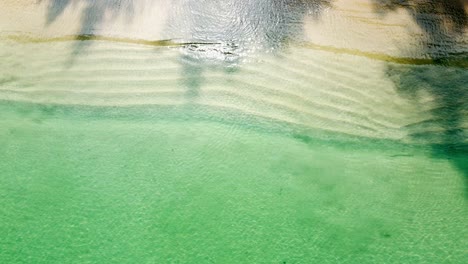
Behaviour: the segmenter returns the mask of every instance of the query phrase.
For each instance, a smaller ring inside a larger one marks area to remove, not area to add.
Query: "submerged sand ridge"
[[[228,1],[214,5],[205,11],[202,4],[192,3],[181,5],[147,1],[122,1],[117,5],[111,1],[96,3],[85,1],[43,1],[23,3],[10,1],[1,3],[10,11],[2,20],[3,36],[6,41],[1,53],[13,59],[4,61],[2,94],[6,100],[32,101],[38,103],[106,105],[177,104],[194,103],[234,109],[259,116],[314,128],[327,129],[353,135],[408,140],[410,135],[444,130],[438,122],[437,110],[451,99],[445,98],[441,103],[437,87],[417,90],[417,97],[407,97],[404,91],[416,81],[445,71],[437,66],[423,40],[426,36],[421,24],[405,6],[385,7],[377,1],[327,1],[262,3],[254,1],[243,4]],[[446,61],[456,77],[453,83],[463,99],[467,92],[460,84],[466,75],[463,57],[455,56]],[[454,54],[466,52],[465,33],[461,30],[446,51]],[[467,126],[465,105],[462,101],[458,111],[457,125],[463,132]],[[12,67],[14,55],[24,52],[24,57],[35,56],[21,62],[22,67]],[[433,13],[426,19],[428,23],[439,23],[438,16],[444,19],[443,14]],[[409,71],[420,72],[408,82],[399,78]],[[398,66],[412,63],[426,66]],[[234,33],[226,28],[238,28]],[[224,23],[214,23],[218,19]]]
[[[438,107],[430,94],[421,94],[420,104],[416,105],[396,91],[393,83],[380,72],[386,66],[385,62],[347,55],[334,58],[333,53],[312,50],[298,46],[280,55],[265,55],[251,62],[234,65],[212,64],[208,62],[195,63],[180,56],[180,48],[152,47],[104,42],[92,44],[85,53],[75,57],[71,66],[69,64],[69,51],[75,42],[55,43],[53,52],[49,50],[50,44],[18,44],[17,48],[23,50],[30,49],[35,53],[29,55],[28,61],[20,62],[23,67],[8,67],[8,61],[3,62],[7,69],[0,93],[3,99],[44,104],[110,106],[155,105],[198,105],[243,112],[270,119],[299,125],[309,128],[330,130],[347,134],[380,138],[405,139],[410,131],[403,128],[414,124],[431,122],[432,116],[429,111]],[[355,69],[364,64],[370,68],[364,72]],[[20,53],[6,47],[3,52]]]

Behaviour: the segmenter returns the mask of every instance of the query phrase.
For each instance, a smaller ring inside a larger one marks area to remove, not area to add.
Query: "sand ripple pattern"
[[[1,48],[1,68],[5,69],[0,76],[0,100],[19,101],[50,105],[77,105],[106,106],[171,105],[218,109],[219,114],[238,113],[319,131],[329,131],[352,136],[414,141],[417,135],[442,133],[444,129],[435,113],[440,106],[431,94],[421,95],[416,103],[401,95],[393,80],[383,73],[387,63],[357,56],[336,54],[331,52],[316,50],[297,45],[273,54],[265,53],[250,57],[242,63],[212,63],[185,55],[187,45],[157,47],[126,43],[117,43],[106,41],[96,41],[86,51],[70,60],[70,50],[74,46],[73,42],[11,44],[6,41]],[[463,136],[467,127],[467,119],[461,116],[458,126]],[[437,66],[430,66],[433,70],[437,71]],[[466,105],[462,105],[462,111],[466,111]]]

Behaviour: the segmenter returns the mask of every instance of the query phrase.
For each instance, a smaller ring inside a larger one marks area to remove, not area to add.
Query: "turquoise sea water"
[[[468,171],[467,130],[468,124],[466,56],[462,53],[442,58],[396,57],[381,53],[315,45],[296,36],[302,29],[303,5],[292,7],[285,1],[270,2],[252,1],[232,9],[214,5],[211,11],[193,0],[169,17],[168,32],[184,37],[167,40],[146,40],[95,34],[104,23],[93,16],[124,12],[110,0],[85,9],[80,35],[51,37],[0,29],[0,263],[452,263],[467,263]],[[49,24],[62,14],[73,1],[48,1]],[[311,3],[309,15],[316,16],[332,1],[297,1]],[[225,30],[237,13],[247,14],[237,21],[238,31]],[[190,19],[177,21],[184,12],[192,12]],[[123,1],[125,11],[132,5],[132,1]],[[187,42],[183,33],[197,38]],[[257,21],[257,11],[267,18]]]
[[[399,147],[382,141],[364,145],[321,141],[305,142],[291,135],[229,123],[200,120],[181,110],[182,117],[137,119],[116,117],[114,109],[87,109],[59,107],[47,111],[28,104],[18,107],[2,103],[2,114],[9,114],[1,123],[1,152],[2,248],[0,256],[4,263],[100,263],[104,262],[247,263],[334,263],[338,262],[391,263],[462,263],[465,256],[466,201],[461,174],[446,160],[430,158],[426,151],[407,147],[402,155],[397,155]],[[150,113],[158,110],[150,107],[136,112]],[[128,114],[133,109],[119,109],[118,113]]]

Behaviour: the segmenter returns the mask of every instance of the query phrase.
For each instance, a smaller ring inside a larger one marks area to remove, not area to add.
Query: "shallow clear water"
[[[467,178],[468,172],[466,59],[461,54],[439,58],[441,48],[418,51],[428,56],[397,56],[386,48],[376,51],[364,46],[353,48],[354,38],[342,46],[329,46],[309,40],[318,32],[302,33],[305,17],[339,22],[345,9],[338,0],[330,10],[324,0],[291,7],[284,1],[261,2],[252,0],[228,9],[221,3],[211,5],[212,10],[193,1],[167,12],[167,25],[157,38],[110,34],[123,29],[94,18],[100,12],[123,12],[110,0],[83,10],[84,17],[74,35],[54,33],[52,37],[29,30],[10,32],[11,24],[0,29],[0,256],[0,263],[380,263],[465,263],[467,258]],[[41,2],[50,27],[64,14],[73,18],[73,1]],[[446,52],[464,51],[464,42],[454,38],[444,40]],[[229,31],[230,17],[241,17],[233,23],[239,31]],[[388,27],[379,24],[374,30],[384,32]],[[179,16],[188,12],[194,16],[178,20]]]

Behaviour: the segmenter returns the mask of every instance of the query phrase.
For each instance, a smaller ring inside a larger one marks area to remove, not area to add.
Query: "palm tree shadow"
[[[468,24],[468,18],[465,7],[464,0],[449,0],[445,1],[429,0],[424,1],[402,0],[374,0],[376,11],[382,14],[400,8],[407,10],[416,23],[422,30],[424,35],[422,40],[424,52],[432,61],[432,65],[407,65],[387,64],[386,75],[394,82],[400,94],[420,104],[421,94],[429,94],[433,99],[434,106],[430,111],[432,119],[417,125],[415,130],[411,134],[413,139],[431,144],[433,157],[448,160],[460,171],[464,178],[465,184],[465,197],[468,198],[468,149],[466,120],[468,116],[468,87],[466,83],[468,76],[467,64],[468,60],[468,54],[464,53],[460,46]]]
[[[182,48],[180,62],[182,66],[183,84],[187,89],[186,97],[191,103],[200,95],[200,88],[207,79],[202,76],[207,69],[222,68],[227,77],[238,71],[246,56],[255,52],[259,53],[266,52],[277,52],[286,46],[290,40],[300,39],[303,32],[303,21],[306,16],[311,16],[317,20],[324,8],[329,7],[332,0],[282,0],[260,1],[242,1],[230,0],[218,3],[219,7],[214,3],[206,3],[205,1],[189,0],[174,14],[170,16],[168,24],[169,38],[174,39],[183,39],[186,43]],[[212,5],[209,9],[206,5]]]
[[[466,141],[466,119],[468,112],[468,88],[465,81],[468,80],[468,72],[465,68],[449,67],[434,62],[434,65],[414,66],[407,66],[392,64],[387,65],[386,74],[396,85],[398,91],[401,95],[411,99],[417,104],[421,104],[426,103],[421,100],[421,92],[428,94],[433,98],[434,105],[430,111],[432,119],[419,124],[415,124],[412,129],[410,135],[416,141],[427,143],[431,145],[433,157],[448,160],[463,174],[465,183],[465,193],[468,199],[468,145]]]
[[[330,5],[331,0],[282,0],[260,1],[225,1],[221,3],[215,3],[208,1],[188,0],[190,1],[175,1],[169,10],[174,13],[168,23],[169,39],[183,39],[188,45],[182,45],[184,50],[179,61],[182,67],[183,84],[187,89],[186,97],[190,101],[195,100],[199,95],[200,88],[205,80],[203,74],[207,68],[218,67],[224,68],[226,75],[236,72],[244,54],[250,50],[279,50],[291,39],[297,38],[302,32],[302,21],[306,14],[318,18],[323,8]],[[100,34],[100,29],[105,18],[107,22],[119,16],[125,16],[130,22],[135,15],[135,0],[39,0],[47,3],[46,25],[52,25],[69,8],[82,8],[80,22],[80,28],[75,37],[75,42],[69,59],[66,64],[69,68],[73,64],[77,56],[86,51],[89,46],[93,44],[94,36]],[[215,54],[215,58],[207,58],[204,54]],[[238,21],[234,23],[229,23],[226,28],[226,21]],[[221,10],[228,11],[220,14]]]
[[[99,28],[102,24],[105,18],[113,20],[122,14],[130,22],[135,15],[134,0],[99,0],[101,1],[85,0],[80,1],[76,0],[49,0],[47,6],[46,25],[49,25],[55,22],[59,16],[63,15],[63,14],[67,8],[77,8],[75,6],[80,3],[85,5],[80,17],[80,28],[75,37],[77,41],[74,45],[72,53],[68,63],[66,64],[71,65],[76,57],[92,44],[91,41],[96,34],[99,34]]]
[[[68,7],[72,4],[73,0],[49,0],[46,18],[46,25],[49,25],[55,21]],[[45,0],[40,0],[39,3],[43,2]]]

